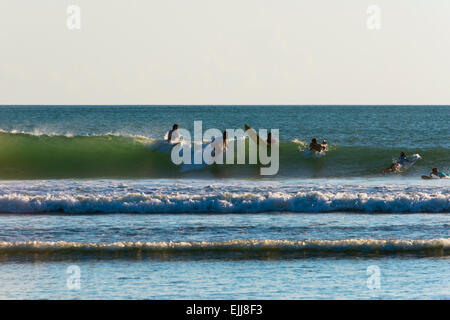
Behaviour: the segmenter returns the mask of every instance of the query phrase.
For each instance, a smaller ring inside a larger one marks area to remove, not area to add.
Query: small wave
[[[69,242],[62,241],[58,242],[29,241],[19,242],[0,242],[0,256],[25,256],[29,255],[41,257],[45,256],[73,256],[86,257],[93,256],[99,258],[106,255],[117,257],[135,255],[139,255],[199,257],[204,256],[208,258],[223,257],[252,258],[261,257],[279,258],[283,257],[300,258],[307,254],[313,254],[355,256],[367,254],[383,255],[396,254],[439,256],[447,256],[450,252],[450,238],[427,240],[386,240],[364,239],[328,240],[304,240],[300,241],[280,240],[236,240],[216,242],[131,242],[97,243]]]

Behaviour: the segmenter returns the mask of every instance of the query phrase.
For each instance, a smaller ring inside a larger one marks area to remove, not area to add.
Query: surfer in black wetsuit
[[[316,152],[320,152],[325,149],[322,145],[317,143],[317,139],[315,138],[313,138],[309,146],[309,150],[312,151]]]
[[[220,150],[223,151],[227,150],[227,134],[226,130],[224,130],[222,136],[222,144],[220,147],[220,141],[216,141],[216,138],[214,137],[211,142],[211,146],[213,146],[212,156],[215,157],[216,155],[216,150]]]
[[[178,135],[176,131],[178,130],[178,124],[174,124],[172,130],[171,129],[168,133],[167,141],[170,142],[172,141],[172,136],[173,136],[177,138],[178,138]],[[175,138],[174,140],[176,140]]]
[[[275,144],[279,142],[278,141],[277,139],[272,137],[272,133],[270,131],[267,136],[267,140],[266,141],[267,145]]]
[[[226,130],[224,131],[223,132],[223,148],[226,149],[227,147],[227,134]]]
[[[268,145],[270,145],[272,141],[272,134],[273,133],[269,132],[267,137],[267,141],[266,141]]]

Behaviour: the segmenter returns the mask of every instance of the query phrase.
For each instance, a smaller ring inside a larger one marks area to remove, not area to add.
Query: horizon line
[[[45,106],[52,107],[78,107],[82,106],[91,107],[125,107],[129,106],[136,107],[142,106],[143,107],[217,107],[237,107],[235,106],[244,107],[312,107],[316,106],[333,107],[353,107],[357,106],[366,107],[449,107],[450,104],[379,104],[0,104],[0,107],[22,107],[20,106],[37,107]]]

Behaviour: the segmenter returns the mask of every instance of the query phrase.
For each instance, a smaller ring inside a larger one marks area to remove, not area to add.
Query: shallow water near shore
[[[19,298],[74,299],[370,299],[449,299],[450,220],[447,214],[363,214],[333,213],[187,214],[10,214],[1,216],[0,249],[0,297],[7,299]],[[73,274],[73,266],[79,271],[80,289],[70,289],[68,282]],[[372,275],[370,267],[380,271],[380,286],[374,289],[369,279]]]
[[[25,251],[5,250],[3,241],[0,258],[0,298],[11,299],[251,299],[372,299],[449,299],[449,221],[446,215],[415,214],[411,215],[359,215],[334,213],[321,215],[312,214],[210,215],[98,215],[94,216],[26,215],[9,215],[2,218],[2,240],[10,244],[17,238],[30,241],[39,239],[47,245],[53,241],[56,247],[44,248],[38,243],[29,243]],[[166,251],[155,255],[154,248],[150,248],[147,254],[141,250],[133,250],[127,254],[124,249],[135,241],[152,241],[157,244],[169,241],[184,243],[201,240],[218,241],[249,239],[344,239],[337,248],[325,240],[318,241],[327,251],[306,252],[301,248],[282,254],[276,244],[269,244],[271,250],[253,256],[243,244],[236,244],[242,251],[236,255],[236,248],[223,248],[218,252],[181,251],[177,252]],[[371,250],[374,246],[382,247],[380,241],[370,244],[359,238],[391,239],[424,239],[420,243],[407,240],[389,244],[385,249]],[[69,239],[79,246],[88,241],[95,244],[117,242],[103,251],[90,252],[89,248],[75,249]],[[380,286],[375,288],[371,287],[369,268],[380,270]],[[79,272],[80,286],[72,289],[69,285],[74,265]],[[439,250],[427,251],[422,247],[434,241]],[[65,251],[57,251],[58,247],[68,245]]]
[[[14,262],[7,264],[0,263],[0,279],[2,283],[0,294],[1,299],[188,299],[450,299],[448,277],[450,264],[447,258],[400,259],[395,257],[364,259],[339,259],[321,258],[286,260],[250,260],[164,261],[86,261],[48,262],[32,263]],[[69,275],[67,268],[76,264],[80,269],[80,289],[68,289],[67,282]],[[381,275],[379,288],[374,288],[367,284],[369,276],[366,269],[370,266],[378,267]]]

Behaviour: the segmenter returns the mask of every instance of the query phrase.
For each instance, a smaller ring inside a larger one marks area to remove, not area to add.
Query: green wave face
[[[156,141],[142,137],[106,135],[100,136],[75,136],[75,137],[20,134],[12,133],[0,133],[0,179],[107,178],[260,178],[259,165],[212,165],[199,170],[185,171],[171,162],[170,151],[163,152],[153,147]],[[437,167],[444,171],[448,171],[448,159],[450,159],[450,151],[445,148],[415,149],[406,150],[393,148],[348,146],[332,146],[325,156],[320,158],[311,157],[305,149],[305,144],[295,142],[281,142],[280,147],[280,169],[276,177],[305,178],[351,177],[363,177],[379,175],[381,170],[387,168],[402,150],[409,154],[418,153],[423,157],[403,175],[414,175],[427,174],[431,167]]]
[[[109,135],[103,136],[79,136],[75,137],[55,136],[35,136],[24,134],[18,134],[0,133],[0,178],[7,179],[33,179],[56,178],[88,178],[93,177],[136,178],[157,176],[164,172],[163,176],[170,176],[175,166],[171,163],[169,155],[152,152],[148,149],[146,142],[136,138]]]

